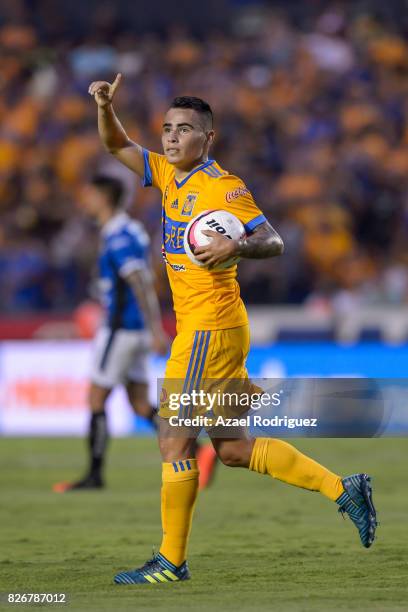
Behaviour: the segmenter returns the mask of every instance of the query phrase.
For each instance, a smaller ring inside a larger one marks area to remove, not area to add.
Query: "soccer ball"
[[[200,214],[190,221],[185,230],[184,237],[184,248],[187,255],[194,264],[200,267],[206,267],[205,264],[197,260],[194,256],[194,252],[197,247],[206,245],[211,242],[211,238],[202,233],[203,230],[210,230],[215,231],[227,238],[232,239],[242,239],[245,235],[245,230],[243,225],[239,219],[232,214],[224,210],[208,210]],[[239,257],[234,257],[212,269],[219,270],[231,267],[239,261]]]

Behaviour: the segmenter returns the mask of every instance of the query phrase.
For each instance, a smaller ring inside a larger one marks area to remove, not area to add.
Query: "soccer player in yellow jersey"
[[[229,174],[215,161],[209,158],[209,150],[214,139],[213,118],[210,106],[199,98],[181,97],[174,100],[164,118],[162,135],[163,155],[148,151],[130,140],[114,112],[112,101],[121,80],[120,73],[112,84],[101,81],[90,84],[89,91],[98,105],[98,127],[101,140],[108,151],[141,177],[144,185],[158,187],[162,193],[163,248],[177,319],[177,333],[166,368],[165,380],[183,379],[187,385],[197,386],[204,379],[247,379],[245,363],[249,347],[249,334],[246,310],[240,298],[235,266],[221,271],[213,268],[234,256],[245,258],[265,258],[280,255],[283,250],[282,240],[265,218],[241,179]],[[372,500],[370,478],[364,473],[342,478],[295,449],[291,444],[275,439],[238,436],[234,439],[211,438],[218,457],[227,466],[245,468],[312,491],[317,491],[338,504],[340,511],[347,513],[358,529],[362,544],[367,548],[373,543],[376,526],[376,515]],[[114,579],[117,584],[155,584],[189,579],[190,575],[187,564],[187,546],[198,487],[198,471],[194,451],[195,440],[188,428],[185,435],[169,435],[168,408],[163,400],[160,410],[159,444],[163,462],[161,500],[163,537],[159,553],[139,568],[119,573]],[[224,209],[236,215],[246,227],[247,237],[236,242],[209,231],[212,239],[209,244],[196,250],[194,255],[207,266],[201,268],[191,263],[184,251],[183,236],[186,225],[195,216],[206,209]]]

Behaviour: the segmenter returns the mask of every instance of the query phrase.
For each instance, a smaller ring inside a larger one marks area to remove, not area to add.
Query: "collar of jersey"
[[[211,159],[199,166],[193,170],[180,182],[179,182],[175,179],[174,178],[175,182],[177,189],[178,189],[185,185],[185,184],[196,172],[200,171],[214,163],[215,159]]]

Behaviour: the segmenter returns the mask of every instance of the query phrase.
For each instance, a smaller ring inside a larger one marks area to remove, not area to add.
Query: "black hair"
[[[121,204],[122,198],[124,191],[124,187],[122,182],[118,179],[114,177],[103,175],[97,175],[92,178],[91,183],[93,186],[97,188],[104,193],[108,197],[110,205],[114,208],[118,208]]]
[[[191,96],[182,96],[180,97],[176,97],[171,104],[170,108],[181,108],[192,109],[204,116],[208,125],[211,130],[213,126],[213,113],[211,108],[209,104],[205,101],[200,98]]]

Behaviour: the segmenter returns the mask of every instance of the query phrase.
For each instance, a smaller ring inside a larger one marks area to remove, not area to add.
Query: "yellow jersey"
[[[174,166],[169,163],[165,156],[144,149],[144,169],[143,186],[156,186],[162,193],[162,206],[163,256],[166,262],[170,286],[172,293],[177,322],[177,332],[188,330],[218,330],[234,328],[248,323],[246,309],[240,297],[239,285],[236,279],[236,265],[224,270],[214,271],[199,267],[192,263],[185,252],[183,242],[185,229],[191,219],[207,210],[226,210],[241,220],[247,232],[251,231],[258,225],[267,220],[256,205],[250,192],[241,179],[228,173],[219,166],[215,160],[210,159],[194,169],[180,182],[176,181]]]

